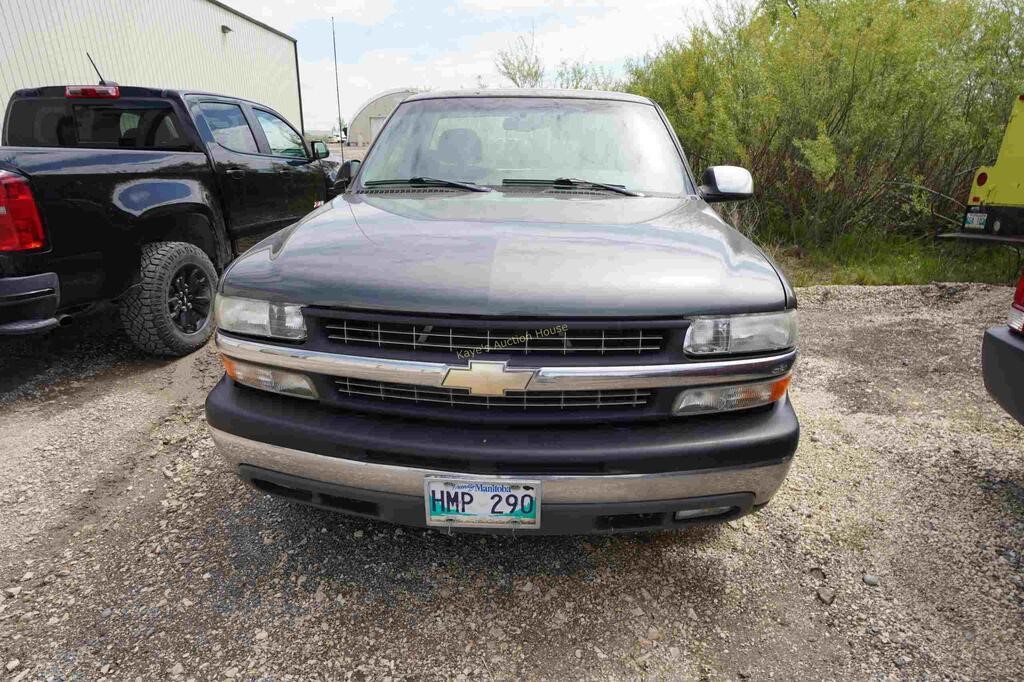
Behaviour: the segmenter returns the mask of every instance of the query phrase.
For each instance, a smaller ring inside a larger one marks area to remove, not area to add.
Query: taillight
[[[983,186],[987,183],[988,177],[987,173],[983,172],[978,174],[976,179],[976,183],[979,187]]]
[[[1008,320],[1008,325],[1019,332],[1024,332],[1024,275],[1023,273],[1018,283],[1010,313]]]
[[[16,174],[0,170],[0,251],[18,251],[40,249],[46,245],[45,234],[33,194],[27,179]]]
[[[95,85],[80,85],[76,86],[66,86],[65,94],[67,98],[118,98],[120,94],[119,86]]]

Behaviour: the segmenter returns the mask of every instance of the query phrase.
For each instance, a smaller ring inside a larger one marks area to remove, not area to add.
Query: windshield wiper
[[[626,188],[623,186],[592,181],[575,178],[564,177],[551,180],[517,179],[507,179],[503,180],[503,185],[508,185],[512,186],[519,185],[543,185],[577,187],[597,188],[606,190],[629,196],[639,197],[643,197],[643,194]]]
[[[491,188],[473,183],[446,179],[441,179],[429,177],[418,176],[407,179],[395,179],[371,181],[364,182],[366,187],[392,185],[429,186],[440,186],[460,188],[476,192],[489,192],[493,191]]]

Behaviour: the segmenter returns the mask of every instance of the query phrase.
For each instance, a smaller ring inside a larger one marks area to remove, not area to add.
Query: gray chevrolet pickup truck
[[[709,203],[749,198],[754,184],[746,169],[728,166],[708,167],[698,184],[666,116],[651,100],[626,94],[579,91],[491,91],[418,94],[404,101],[386,122],[361,165],[349,161],[338,174],[345,193],[252,248],[225,271],[218,288],[216,342],[227,372],[206,400],[207,420],[220,451],[240,477],[266,493],[363,517],[439,529],[530,534],[596,533],[677,528],[693,521],[732,519],[766,505],[787,475],[800,433],[787,390],[797,354],[796,298],[782,273],[753,243],[723,221]]]

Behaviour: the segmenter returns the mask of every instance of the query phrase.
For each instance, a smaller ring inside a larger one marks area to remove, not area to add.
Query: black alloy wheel
[[[211,284],[202,269],[197,264],[185,263],[172,276],[168,289],[167,302],[168,314],[176,328],[186,334],[193,334],[203,328],[210,314],[212,299]]]

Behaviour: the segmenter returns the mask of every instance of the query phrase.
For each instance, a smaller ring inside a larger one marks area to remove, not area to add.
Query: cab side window
[[[254,109],[255,116],[267,139],[272,154],[279,156],[287,156],[301,158],[306,158],[306,152],[300,135],[284,121],[271,113],[258,109]]]
[[[255,154],[259,152],[253,133],[248,124],[242,110],[239,105],[215,102],[202,102],[200,108],[206,120],[217,143],[228,149],[239,152]]]

